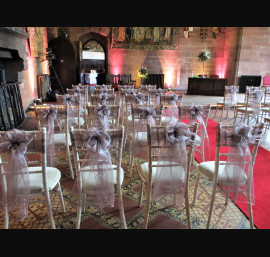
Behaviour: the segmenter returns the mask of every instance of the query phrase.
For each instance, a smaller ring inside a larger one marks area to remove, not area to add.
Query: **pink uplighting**
[[[32,58],[28,56],[27,58],[28,60],[28,73],[30,85],[31,91],[31,97],[34,98],[35,98],[35,84],[36,78],[35,74],[36,74],[34,67],[34,62],[33,58]]]
[[[119,74],[123,74],[124,56],[124,51],[119,49],[115,50],[114,50],[110,57],[110,61],[109,65],[111,66],[111,70],[110,74],[118,75]]]
[[[216,63],[215,72],[218,76],[219,74],[219,78],[226,78],[226,74],[228,63],[228,51],[225,51],[224,53],[224,57],[222,58],[218,58]]]

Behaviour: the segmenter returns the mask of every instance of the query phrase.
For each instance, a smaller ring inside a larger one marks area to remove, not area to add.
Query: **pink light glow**
[[[31,90],[30,94],[31,92],[31,97],[34,98],[35,98],[35,87],[36,75],[35,77],[36,72],[34,68],[34,63],[33,58],[29,57],[27,57],[28,61],[28,73],[30,85]]]
[[[228,63],[228,51],[225,51],[224,53],[224,57],[222,58],[218,58],[216,63],[215,72],[218,76],[219,74],[219,78],[225,78],[226,76],[227,69]]]
[[[110,74],[119,75],[117,74],[122,74],[123,72],[124,55],[124,51],[122,49],[118,49],[113,51],[113,54],[111,54],[110,58],[111,70]]]
[[[165,87],[171,88],[170,87],[172,86],[173,76],[173,72],[174,71],[170,70],[166,72],[165,73]]]

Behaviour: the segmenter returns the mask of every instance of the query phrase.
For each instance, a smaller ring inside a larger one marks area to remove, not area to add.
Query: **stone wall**
[[[241,75],[265,75],[269,73],[270,69],[270,64],[267,60],[269,56],[270,44],[269,40],[270,28],[268,27],[255,28],[241,27],[222,27],[221,34],[215,39],[212,34],[212,27],[208,27],[208,37],[204,40],[200,40],[200,27],[193,27],[193,32],[191,32],[189,38],[184,38],[184,27],[176,27],[177,34],[178,50],[148,50],[126,49],[115,49],[111,48],[111,35],[112,27],[64,27],[59,29],[68,34],[76,53],[77,67],[79,67],[80,59],[79,47],[81,38],[86,39],[88,34],[92,32],[99,34],[107,38],[107,49],[108,74],[132,74],[132,79],[136,79],[137,87],[141,82],[137,75],[137,70],[143,65],[148,68],[149,73],[165,73],[165,85],[168,87],[177,87],[181,90],[186,90],[188,83],[188,77],[194,76],[202,74],[202,63],[197,56],[202,49],[206,48],[210,50],[213,55],[210,61],[205,64],[205,75],[216,74],[221,78],[227,77],[228,81],[228,85],[237,84]],[[58,28],[47,28],[48,34],[48,41],[58,36]]]
[[[22,100],[23,106],[25,110],[32,104],[34,99],[38,97],[37,92],[37,75],[47,73],[47,62],[40,63],[40,58],[30,57],[26,47],[26,39],[28,38],[23,36],[18,33],[11,32],[7,30],[2,29],[0,32],[0,47],[18,50],[19,55],[24,61],[24,69],[18,73],[18,81],[23,83],[20,84],[20,89]],[[46,44],[46,39],[45,42]]]
[[[264,76],[266,75],[270,75],[270,64],[269,60],[270,54],[270,27],[244,27],[243,32],[240,51],[239,54],[239,58],[238,79],[242,75],[260,75]]]

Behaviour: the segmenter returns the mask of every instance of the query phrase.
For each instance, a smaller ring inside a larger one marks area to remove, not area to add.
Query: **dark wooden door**
[[[50,67],[51,86],[53,91],[57,90],[61,93],[63,93],[60,84],[61,84],[65,93],[66,93],[66,88],[70,88],[76,84],[76,71],[75,52],[73,47],[70,41],[63,36],[59,36],[59,37],[50,41],[48,45],[52,50],[56,58],[52,62],[52,67]],[[58,80],[57,78],[58,75]]]

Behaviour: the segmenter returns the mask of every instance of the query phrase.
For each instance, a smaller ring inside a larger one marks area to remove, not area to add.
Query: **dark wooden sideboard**
[[[190,95],[200,95],[219,96],[224,96],[225,87],[227,84],[227,80],[225,77],[224,79],[218,78],[189,78],[188,81],[188,87],[187,94]]]

